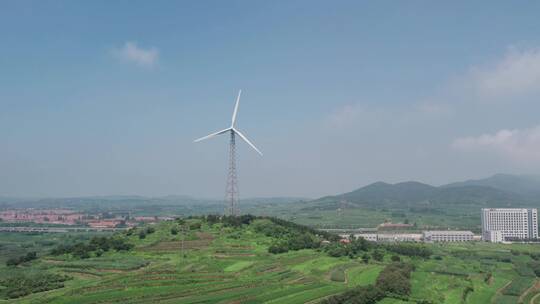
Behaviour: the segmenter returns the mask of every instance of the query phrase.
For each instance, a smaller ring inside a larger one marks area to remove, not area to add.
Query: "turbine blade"
[[[219,135],[227,132],[232,130],[232,128],[228,128],[223,130],[222,130],[208,135],[194,140],[194,142],[198,142],[203,140],[208,139],[217,135]]]
[[[244,136],[241,132],[234,128],[232,128],[232,131],[239,135],[245,142],[249,145],[257,152],[262,156],[263,155],[261,151],[255,147],[255,145],[250,142],[245,135]]]
[[[241,96],[241,90],[239,90],[239,91],[235,105],[232,118],[231,127],[234,127],[235,125],[237,114],[238,109],[239,105],[239,101]]]

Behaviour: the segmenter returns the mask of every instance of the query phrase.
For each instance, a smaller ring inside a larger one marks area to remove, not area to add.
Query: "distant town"
[[[475,235],[472,231],[454,230],[426,230],[419,233],[408,233],[403,231],[411,228],[415,225],[400,223],[384,223],[371,231],[364,230],[357,234],[354,230],[336,229],[328,229],[326,230],[339,233],[343,242],[349,242],[351,235],[355,238],[363,238],[369,241],[380,242],[459,242],[482,241],[497,243],[528,242],[538,242],[538,221],[536,208],[484,208],[481,210],[482,228],[482,235]]]
[[[88,214],[66,209],[32,209],[16,209],[0,211],[0,222],[16,224],[16,223],[25,224],[31,223],[35,224],[52,225],[82,226],[96,229],[109,228],[127,228],[136,226],[140,224],[156,222],[166,220],[172,220],[175,218],[169,217],[147,216],[132,216],[128,215],[124,216],[115,215],[107,213]]]
[[[323,230],[340,234],[343,242],[349,242],[351,236],[375,242],[460,242],[483,241],[495,243],[538,242],[538,221],[536,208],[483,208],[481,212],[482,234],[476,234],[468,230],[419,230],[415,224],[384,222],[374,228],[352,229],[323,229]],[[106,212],[94,214],[83,213],[67,209],[33,209],[29,208],[0,211],[0,223],[8,224],[1,231],[34,231],[27,228],[28,224],[35,224],[41,226],[55,227],[57,229],[45,229],[44,232],[63,232],[72,230],[76,227],[95,230],[124,229],[147,223],[153,223],[174,220],[174,217],[153,216],[135,216],[127,215],[123,216],[111,214]],[[21,227],[17,227],[19,223]]]

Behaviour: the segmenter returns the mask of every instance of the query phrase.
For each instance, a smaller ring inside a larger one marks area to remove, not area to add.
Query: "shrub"
[[[0,285],[5,286],[3,292],[7,297],[12,299],[22,297],[32,293],[45,291],[64,287],[63,282],[69,279],[67,276],[55,274],[39,274],[37,275],[20,275],[11,277],[0,281]]]
[[[532,285],[533,281],[533,279],[529,277],[516,277],[504,290],[503,288],[502,294],[504,295],[508,295],[519,296]]]
[[[381,290],[375,286],[371,285],[357,287],[351,290],[338,295],[331,296],[321,301],[321,304],[339,304],[343,303],[366,304],[372,304],[376,303],[381,300],[385,297],[385,293]]]
[[[37,255],[36,252],[28,252],[26,255],[18,257],[19,258],[11,258],[6,261],[6,265],[9,266],[16,266],[21,264],[27,262],[37,259]]]
[[[537,277],[540,277],[540,263],[535,261],[533,262],[532,262],[528,264]]]

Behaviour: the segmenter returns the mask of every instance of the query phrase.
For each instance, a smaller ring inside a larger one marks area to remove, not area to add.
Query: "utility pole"
[[[184,242],[186,231],[187,230],[185,225],[181,225],[180,227],[181,239],[181,256],[182,260],[184,260],[186,256],[185,253]]]

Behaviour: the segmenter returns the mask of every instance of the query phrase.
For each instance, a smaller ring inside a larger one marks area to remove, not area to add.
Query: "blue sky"
[[[540,102],[540,3],[532,2],[459,1],[444,3],[421,1],[191,1],[1,1],[0,10],[0,196],[62,196],[128,194],[153,195],[182,194],[209,197],[223,197],[227,152],[227,138],[192,144],[193,139],[227,126],[238,89],[244,89],[237,124],[264,153],[262,158],[243,145],[239,149],[240,192],[243,197],[292,195],[314,197],[353,189],[378,180],[392,181],[415,180],[438,184],[501,172],[536,174],[540,168]]]

